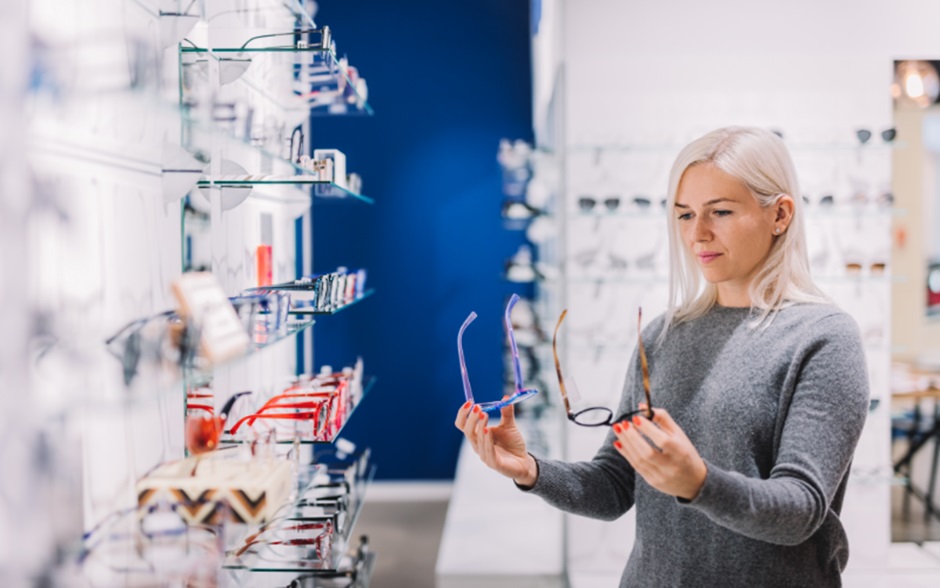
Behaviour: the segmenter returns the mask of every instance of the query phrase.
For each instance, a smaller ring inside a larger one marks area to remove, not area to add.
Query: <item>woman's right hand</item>
[[[534,485],[538,476],[538,469],[535,460],[526,450],[525,441],[515,422],[513,405],[506,406],[501,411],[501,422],[496,426],[488,426],[488,415],[477,406],[468,401],[460,408],[454,425],[462,431],[473,449],[485,464],[492,469],[512,479],[519,485],[529,487]]]

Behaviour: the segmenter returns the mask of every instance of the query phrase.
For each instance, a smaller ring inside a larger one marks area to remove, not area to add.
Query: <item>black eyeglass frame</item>
[[[567,309],[563,309],[553,333],[552,345],[553,357],[561,394],[568,420],[580,426],[589,427],[612,426],[617,423],[641,414],[652,420],[655,414],[652,408],[650,393],[649,374],[648,362],[644,347],[640,328],[642,319],[642,309],[639,310],[638,325],[638,349],[643,377],[643,385],[646,398],[647,410],[639,409],[620,414],[615,420],[613,411],[606,407],[595,406],[586,408],[576,412],[572,412],[557,351],[557,339],[558,333],[567,313]],[[606,418],[597,420],[585,420],[584,416],[591,413],[606,413]]]

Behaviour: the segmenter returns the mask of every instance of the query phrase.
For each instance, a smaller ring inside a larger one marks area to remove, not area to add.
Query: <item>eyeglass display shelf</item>
[[[276,174],[249,176],[224,176],[217,179],[208,174],[196,182],[196,187],[210,187],[214,186],[226,187],[249,188],[261,186],[278,186],[295,187],[299,191],[295,198],[300,200],[311,196],[333,201],[338,200],[352,200],[374,205],[374,200],[368,196],[354,192],[334,182],[325,181],[309,175],[309,170],[295,162],[271,151],[264,146],[253,143],[250,138],[237,136],[233,129],[220,124],[201,120],[189,109],[184,107],[181,111],[187,150],[198,159],[209,161],[213,144],[220,143],[223,150],[222,157],[226,155],[225,151],[241,150],[241,154],[254,155],[259,168],[277,170]],[[305,191],[307,187],[313,187],[309,195]]]
[[[298,438],[294,436],[287,438],[274,437],[274,443],[281,445],[290,445],[296,443],[303,445],[331,445],[339,438],[347,425],[352,418],[359,406],[364,400],[374,386],[377,380],[377,376],[364,377],[362,394],[358,400],[352,407],[340,427],[327,438],[323,439]],[[253,443],[253,439],[236,437],[226,432],[220,437],[220,445],[231,445]]]
[[[196,374],[207,370],[232,364],[257,353],[284,340],[291,338],[311,327],[316,322],[312,319],[305,320],[290,320],[283,329],[268,331],[256,328],[254,332],[249,333],[250,341],[245,353],[226,361],[210,365],[199,365],[198,361],[186,367]]]
[[[313,116],[351,116],[360,115],[371,116],[375,113],[364,96],[360,95],[334,51],[317,46],[307,47],[285,46],[261,47],[217,47],[209,48],[180,44],[180,66],[191,66],[184,60],[193,58],[210,57],[220,62],[237,59],[250,61],[256,58],[275,61],[274,66],[290,67],[288,74],[303,66],[295,62],[296,57],[305,55],[318,62],[317,67],[327,68],[328,73],[315,75],[315,81],[294,80],[299,84],[319,87],[336,86],[339,100],[320,103],[305,98],[293,92],[277,95],[262,83],[246,72],[235,81],[286,111],[293,112],[304,111]]]
[[[223,560],[222,568],[229,570],[244,570],[252,572],[300,572],[315,575],[334,576],[341,570],[343,561],[349,549],[354,530],[358,522],[365,500],[365,495],[375,476],[376,466],[371,464],[366,475],[356,481],[355,493],[356,497],[354,509],[350,514],[343,533],[335,535],[329,558],[286,561],[264,561],[264,553],[249,552],[241,556],[229,555]],[[286,513],[294,510],[296,504],[302,497],[303,493],[299,493],[298,498],[287,507],[283,507],[277,512]],[[283,522],[295,522],[303,519],[287,515]]]
[[[303,332],[315,323],[314,318],[304,320],[290,320],[284,329],[277,331],[273,331],[271,335],[260,330],[250,334],[250,341],[245,353],[228,361],[210,365],[202,364],[197,361],[183,367],[182,371],[186,386],[190,388],[195,388],[210,385],[214,379],[213,370],[222,367],[235,365],[246,358],[258,353],[269,347]]]
[[[112,569],[108,564],[99,564],[100,569],[88,568],[88,562],[94,562],[102,543],[116,539],[133,541],[139,535],[139,510],[135,506],[111,513],[96,528],[83,534],[82,539],[65,545],[64,556],[75,563],[75,572],[80,576],[88,576],[103,571],[107,578],[87,578],[107,581],[107,585],[120,585],[134,580],[147,581],[146,585],[171,585],[170,578],[184,575],[181,569],[160,569],[156,562],[148,560],[144,553],[136,550],[129,550],[126,557],[120,558],[120,563],[129,566],[127,570]],[[292,562],[300,565],[275,567],[257,565],[257,557],[238,557],[222,555],[222,567],[231,571],[242,570],[252,572],[287,572],[294,571],[327,577],[349,574],[346,565],[350,558],[346,555],[365,500],[365,494],[374,477],[377,466],[370,464],[365,476],[357,479],[349,494],[355,497],[354,506],[342,533],[334,536],[337,540],[333,545],[330,558],[313,562]],[[189,548],[190,530],[203,531],[204,527],[183,527],[182,532],[161,536],[160,559],[165,565],[173,560],[167,553],[179,548],[181,557],[186,557]],[[274,516],[285,516],[285,522],[298,519],[290,516],[308,488],[304,487],[295,499],[283,505]],[[372,575],[365,564],[362,569],[366,575]],[[320,468],[318,464],[312,464],[311,469]],[[179,542],[169,541],[176,536]],[[135,568],[133,564],[144,564]]]
[[[295,586],[307,588],[368,588],[371,584],[375,569],[376,553],[369,551],[354,558],[348,554],[342,559],[336,571],[325,572],[309,571],[305,569],[305,573],[291,572],[279,572],[283,577],[283,583],[281,577],[273,578],[276,574],[269,571],[262,571],[231,569],[227,570],[234,579],[236,585],[240,586],[253,587],[258,585],[258,576],[276,581],[278,585]]]
[[[295,318],[287,320],[285,325],[278,329],[274,328],[269,330],[261,325],[256,324],[249,334],[249,343],[244,353],[230,359],[213,364],[209,364],[205,358],[197,357],[178,367],[180,371],[179,377],[184,377],[190,383],[207,378],[212,379],[209,375],[212,369],[223,366],[231,365],[282,341],[293,337],[309,328],[315,323],[315,319],[309,317]],[[152,321],[170,321],[176,316],[173,311],[161,313],[140,321],[140,329]],[[131,323],[120,332],[135,324]]]
[[[367,196],[353,192],[333,182],[320,180],[315,176],[298,175],[292,176],[259,176],[234,177],[224,176],[216,178],[210,178],[198,181],[196,186],[207,188],[217,187],[222,188],[250,188],[260,186],[294,186],[303,187],[308,186],[312,187],[312,195],[322,198],[335,199],[355,199],[368,204],[374,204],[374,200]]]
[[[345,309],[355,305],[373,295],[376,289],[367,289],[362,294],[349,301],[326,310],[319,310],[299,308],[292,308],[288,313],[294,316],[334,315]]]

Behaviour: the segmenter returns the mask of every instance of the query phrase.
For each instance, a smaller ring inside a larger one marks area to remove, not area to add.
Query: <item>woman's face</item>
[[[778,206],[762,208],[743,183],[711,164],[698,164],[686,169],[680,181],[677,192],[674,212],[682,239],[698,264],[705,279],[718,287],[718,303],[724,306],[751,306],[748,287],[769,253],[773,240]],[[782,232],[786,227],[779,220],[777,226]]]

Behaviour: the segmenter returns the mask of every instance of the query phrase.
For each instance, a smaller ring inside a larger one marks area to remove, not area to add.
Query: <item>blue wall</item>
[[[513,291],[525,292],[501,280],[502,263],[522,241],[522,234],[503,230],[500,217],[501,175],[495,156],[500,137],[531,139],[531,89],[528,3],[520,0],[410,0],[406,2],[322,0],[316,23],[332,27],[340,55],[346,53],[369,83],[375,117],[313,120],[313,146],[344,150],[349,170],[363,176],[364,193],[376,199],[376,205],[318,205],[314,222],[314,267],[320,273],[342,265],[367,268],[376,295],[359,305],[318,321],[315,330],[316,364],[346,365],[362,354],[368,372],[380,377],[377,386],[358,410],[344,437],[372,448],[380,479],[452,479],[461,436],[452,423],[463,398],[456,349],[456,331],[472,309],[480,316],[464,336],[468,365],[477,400],[498,399],[502,389],[502,312],[505,298]]]

